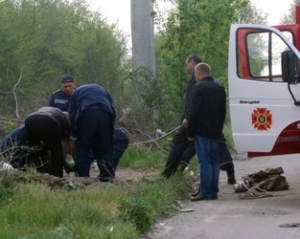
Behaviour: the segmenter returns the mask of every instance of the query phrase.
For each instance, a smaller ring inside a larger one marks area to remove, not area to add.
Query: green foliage
[[[151,151],[151,153],[147,152],[147,150],[143,150],[141,147],[137,146],[129,146],[126,150],[119,164],[120,167],[129,167],[145,169],[146,168],[161,168],[162,164],[164,163],[166,159],[166,155],[160,150]]]
[[[4,131],[6,135],[10,133],[10,132],[14,130],[14,123],[11,121],[5,121],[4,124]]]
[[[296,22],[296,6],[299,6],[300,4],[300,0],[294,0],[292,4],[290,4],[289,8],[289,12],[286,14],[284,16],[281,20],[281,24],[295,24]]]
[[[0,182],[0,209],[4,206],[8,204],[13,202],[14,200],[15,195],[16,191],[16,183],[8,179],[5,175],[1,175]]]
[[[114,25],[108,25],[100,14],[89,10],[87,1],[48,0],[24,1],[13,0],[1,2],[0,10],[0,21],[5,24],[0,24],[0,43],[1,47],[0,62],[0,68],[1,104],[0,111],[10,116],[15,112],[15,100],[13,90],[17,97],[19,114],[23,117],[40,107],[46,105],[52,92],[59,88],[60,79],[62,75],[68,73],[72,74],[78,85],[90,83],[96,83],[103,86],[113,93],[122,95],[123,84],[119,77],[126,73],[126,42],[125,38]]]
[[[171,11],[166,19],[161,18],[165,14],[158,12],[154,14],[156,24],[159,26],[159,32],[156,37],[156,47],[158,67],[158,74],[160,85],[160,90],[164,92],[164,102],[169,102],[159,111],[163,116],[165,122],[173,122],[174,115],[178,117],[181,108],[182,100],[185,90],[188,77],[184,66],[186,58],[191,54],[197,54],[201,56],[202,60],[210,65],[212,70],[212,75],[218,79],[227,87],[227,80],[228,42],[231,23],[245,22],[252,23],[263,22],[265,18],[257,9],[253,7],[249,1],[245,0],[223,0],[221,5],[219,0],[203,0],[199,1],[189,0],[176,0],[167,2],[172,2],[176,7]],[[155,0],[156,9],[159,9],[159,4],[166,0]],[[168,114],[164,112],[173,112]]]
[[[143,199],[139,197],[132,197],[128,199],[121,199],[118,208],[118,218],[123,221],[127,221],[132,222],[138,232],[143,233],[148,232],[150,229],[152,224],[152,220],[153,220],[151,215],[152,213],[150,205],[147,205]]]
[[[0,214],[1,221],[0,228],[0,239],[27,237],[33,239],[48,238],[46,239],[69,238],[77,239],[86,238],[102,238],[116,239],[121,238],[128,239],[137,238],[140,233],[149,231],[154,221],[158,218],[169,215],[177,210],[174,204],[174,200],[184,197],[190,189],[183,175],[175,175],[170,179],[161,178],[155,170],[153,176],[143,180],[133,181],[129,184],[111,183],[69,191],[56,189],[51,189],[45,185],[37,183],[34,178],[38,175],[30,170],[23,175],[27,184],[14,184],[12,180],[0,182],[1,197],[0,202],[1,207]],[[131,157],[139,159],[125,163],[132,167],[136,167],[137,163],[142,166],[150,168],[162,168],[166,158],[163,152],[159,149],[148,152],[133,146],[120,162],[126,161]]]

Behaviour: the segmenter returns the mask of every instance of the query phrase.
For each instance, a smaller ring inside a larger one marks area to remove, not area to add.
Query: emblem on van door
[[[258,109],[254,109],[252,115],[252,123],[255,129],[256,128],[258,130],[266,130],[271,128],[272,122],[272,115],[270,112],[270,110],[268,110],[265,108],[256,108]]]

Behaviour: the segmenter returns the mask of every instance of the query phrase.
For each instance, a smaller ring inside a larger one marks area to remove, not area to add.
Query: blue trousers
[[[207,197],[216,197],[219,190],[218,186],[219,182],[219,174],[220,170],[219,169],[220,147],[220,139],[214,139],[203,137],[196,135],[194,138],[195,142],[195,146],[197,154],[198,162],[200,172],[200,184],[199,189],[200,195]]]
[[[226,141],[224,135],[221,139],[220,146],[220,169],[225,171],[234,173],[234,167],[232,157],[226,145]],[[192,140],[184,152],[180,161],[180,164],[187,166],[192,158],[196,155],[196,151],[194,142]]]

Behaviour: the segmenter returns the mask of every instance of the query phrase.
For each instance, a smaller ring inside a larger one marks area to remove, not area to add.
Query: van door
[[[229,99],[231,123],[234,143],[237,150],[248,153],[248,157],[284,154],[300,153],[300,81],[298,84],[298,70],[300,55],[294,45],[296,41],[295,32],[286,28],[282,32],[272,27],[257,25],[243,25],[235,24],[231,26],[229,46],[228,71]]]

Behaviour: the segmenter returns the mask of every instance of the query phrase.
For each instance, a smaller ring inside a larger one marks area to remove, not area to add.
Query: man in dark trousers
[[[194,54],[187,57],[186,62],[186,69],[190,75],[188,80],[185,94],[183,99],[181,115],[180,122],[181,126],[175,133],[172,139],[168,156],[166,164],[161,176],[168,178],[176,172],[178,166],[182,156],[184,152],[190,143],[187,139],[186,132],[187,125],[186,116],[189,103],[190,103],[192,90],[196,82],[194,74],[194,67],[203,60],[197,55]]]
[[[69,108],[69,100],[71,95],[75,89],[75,82],[73,76],[69,74],[66,74],[62,76],[61,83],[61,89],[54,92],[51,96],[48,103],[48,106],[52,106],[60,109],[64,111],[68,112]],[[112,161],[114,169],[114,174],[115,172],[120,159],[128,146],[129,142],[129,138],[127,134],[121,128],[115,127],[114,126],[113,147],[113,154]],[[73,158],[75,158],[75,155],[73,155]]]
[[[230,184],[235,184],[236,182],[234,168],[233,160],[231,155],[226,145],[226,141],[224,135],[222,134],[221,144],[220,149],[220,169],[226,171],[227,173],[227,183]],[[179,168],[180,171],[184,171],[184,170],[187,166],[192,158],[196,155],[196,151],[195,146],[193,141],[192,141],[184,152],[183,154],[178,168]]]
[[[186,69],[190,76],[187,83],[186,92],[183,99],[181,117],[180,121],[182,126],[176,131],[171,143],[169,152],[167,160],[162,176],[168,178],[177,171],[180,162],[182,163],[180,166],[181,171],[183,170],[190,160],[195,154],[195,149],[194,142],[188,142],[186,134],[186,130],[188,126],[187,113],[188,108],[190,104],[192,91],[194,86],[196,83],[194,69],[196,65],[202,62],[202,60],[197,54],[192,54],[187,57],[186,62]],[[236,182],[234,172],[234,167],[231,156],[225,143],[225,139],[223,136],[223,141],[221,153],[224,155],[221,155],[221,161],[227,162],[223,169],[227,171],[228,179],[228,184],[233,184]]]
[[[114,168],[112,164],[113,140],[115,110],[110,94],[102,87],[96,84],[88,84],[77,88],[72,94],[69,101],[69,112],[72,130],[72,135],[76,140],[76,150],[75,163],[77,170],[78,176],[83,177],[89,177],[90,166],[93,160],[94,160],[90,153],[92,150],[93,155],[97,162],[100,172],[99,180],[103,182],[108,182],[112,180],[114,176]]]
[[[62,141],[69,145],[70,140],[70,136],[71,130],[70,123],[67,115],[63,113],[60,109],[53,107],[44,107],[29,115],[25,120],[25,128],[29,146],[34,147],[43,147],[45,144],[51,152],[51,174],[58,177],[63,177],[64,155]],[[34,153],[32,155],[35,165],[39,165],[39,155]],[[41,167],[44,165],[40,165]]]

